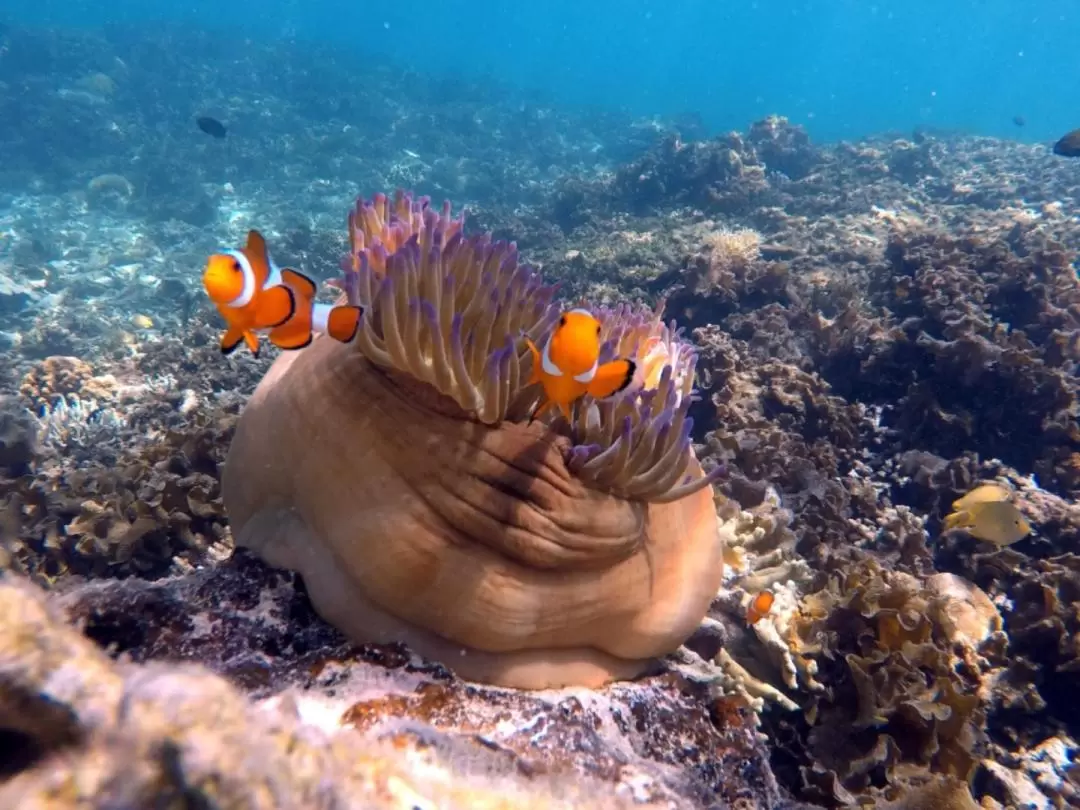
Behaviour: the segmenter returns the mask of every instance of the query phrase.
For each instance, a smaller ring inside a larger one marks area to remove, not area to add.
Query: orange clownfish
[[[755,595],[750,602],[747,608],[746,615],[746,620],[747,624],[752,625],[766,616],[770,611],[775,600],[774,594],[769,590],[762,590]]]
[[[272,343],[283,349],[301,349],[311,342],[314,331],[323,331],[341,342],[351,342],[359,326],[361,309],[357,306],[316,304],[313,300],[318,289],[312,280],[296,270],[278,268],[269,255],[265,240],[258,231],[251,230],[245,247],[211,255],[203,275],[204,288],[227,324],[227,329],[221,340],[221,353],[230,354],[244,341],[254,355],[259,355],[259,334],[265,334]]]
[[[633,379],[636,368],[634,361],[627,359],[618,359],[599,365],[601,323],[586,309],[572,309],[563,314],[541,353],[529,338],[525,338],[533,357],[533,370],[530,383],[542,383],[545,397],[530,418],[530,423],[551,406],[558,406],[565,417],[571,420],[571,405],[585,394],[598,398],[608,397],[626,388]]]

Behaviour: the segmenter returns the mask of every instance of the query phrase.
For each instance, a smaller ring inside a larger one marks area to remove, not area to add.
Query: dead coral
[[[780,205],[786,198],[784,190],[796,179],[807,178],[824,158],[823,153],[811,147],[804,131],[781,117],[772,116],[754,124],[745,135],[733,132],[708,140],[684,140],[676,133],[669,134],[642,156],[618,167],[611,177],[593,181],[568,178],[558,183],[550,212],[552,220],[567,232],[590,222],[600,214],[628,211],[643,215],[683,207],[694,207],[710,213],[747,214],[763,206]]]
[[[621,208],[643,213],[656,209],[667,209],[682,205],[694,205],[709,211],[728,213],[746,212],[775,198],[766,176],[766,168],[747,141],[739,134],[734,132],[712,140],[699,142],[683,142],[677,135],[666,138],[662,143],[638,160],[619,167],[611,183],[610,192],[613,198],[618,200]]]
[[[461,746],[431,728],[415,724],[366,737],[326,724],[305,723],[296,694],[274,705],[254,705],[233,684],[199,666],[158,663],[142,666],[116,665],[44,603],[41,594],[21,583],[3,582],[0,588],[0,663],[5,675],[0,687],[0,702],[5,708],[5,734],[23,754],[5,763],[16,770],[0,786],[0,806],[33,810],[52,808],[150,808],[176,805],[260,808],[426,807],[467,808],[552,808],[563,806],[629,807],[633,800],[612,798],[606,785],[583,774],[574,781],[522,777],[508,758],[480,745]]]
[[[981,550],[953,548],[939,552],[941,561],[977,583],[1004,605],[1004,616],[1008,634],[1013,700],[1003,695],[1002,708],[1007,711],[994,723],[1019,744],[1029,746],[1041,741],[1049,728],[1077,728],[1080,718],[1075,696],[1080,684],[1080,614],[1076,611],[1080,600],[1080,556],[1070,553],[1036,560],[1014,548],[989,549]],[[1007,712],[1021,703],[1026,706],[1025,717]],[[1070,522],[1074,531],[1080,526],[1080,515],[1074,514]]]
[[[41,447],[62,456],[64,464],[77,463],[94,459],[110,463],[116,459],[110,451],[118,451],[122,440],[121,434],[125,423],[116,409],[110,406],[102,405],[92,398],[82,398],[75,394],[55,397],[52,404],[40,406],[36,417],[37,439]]]
[[[753,148],[769,172],[780,173],[789,180],[796,181],[805,178],[821,164],[825,156],[820,150],[812,146],[808,135],[801,126],[791,124],[785,116],[771,115],[752,124],[745,139]]]
[[[752,311],[768,303],[787,299],[786,290],[789,283],[788,266],[785,262],[762,261],[760,257],[761,236],[758,232],[747,228],[714,227],[702,230],[700,247],[683,258],[679,265],[662,274],[649,287],[667,301],[667,309],[689,328],[710,324],[722,324],[731,313]]]

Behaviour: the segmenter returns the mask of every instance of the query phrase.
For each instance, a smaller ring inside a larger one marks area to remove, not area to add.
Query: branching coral
[[[124,422],[114,408],[101,406],[92,398],[83,399],[74,394],[56,397],[52,403],[41,407],[35,417],[38,427],[38,440],[41,445],[81,456],[101,442],[117,437]]]
[[[523,337],[542,342],[558,317],[552,289],[518,259],[515,245],[462,234],[462,220],[401,193],[360,202],[350,216],[351,251],[340,286],[349,300],[365,308],[360,334],[353,344],[317,339],[306,350],[281,356],[252,396],[238,424],[223,476],[223,497],[238,544],[251,547],[271,564],[301,571],[318,612],[358,641],[400,641],[474,679],[519,686],[594,684],[639,672],[693,633],[721,583],[723,556],[710,485],[721,472],[703,473],[692,453],[689,416],[696,351],[654,313],[634,306],[600,310],[602,359],[619,354],[637,359],[640,378],[626,391],[604,402],[580,401],[573,421],[524,422],[542,392],[528,381],[532,365]]]

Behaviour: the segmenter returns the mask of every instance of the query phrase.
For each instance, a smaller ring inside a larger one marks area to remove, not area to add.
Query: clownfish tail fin
[[[636,365],[634,361],[627,359],[621,359],[606,363],[598,368],[595,375],[588,386],[587,393],[594,398],[601,399],[612,396],[628,387],[633,380],[636,369]]]
[[[360,306],[346,305],[332,307],[327,316],[326,333],[340,342],[349,343],[355,338],[359,328],[363,310]]]

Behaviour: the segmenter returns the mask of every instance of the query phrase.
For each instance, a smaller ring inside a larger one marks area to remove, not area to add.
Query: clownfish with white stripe
[[[636,368],[634,361],[627,359],[618,359],[599,365],[601,323],[586,309],[573,309],[564,313],[541,352],[529,338],[525,338],[533,357],[533,369],[530,383],[541,383],[545,396],[530,418],[530,423],[550,407],[557,406],[566,418],[571,420],[571,405],[586,394],[598,399],[609,397],[625,389],[633,379]]]
[[[222,354],[231,354],[243,341],[256,357],[259,351],[259,336],[265,334],[270,342],[283,349],[295,350],[310,345],[315,331],[324,332],[343,343],[351,341],[358,330],[362,309],[355,306],[314,303],[317,288],[314,281],[296,270],[278,267],[269,255],[265,240],[258,231],[252,230],[248,235],[246,246],[212,255],[209,259],[203,275],[203,287],[228,325],[220,343]]]

